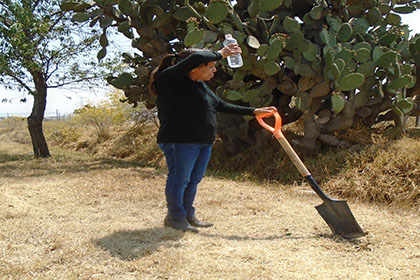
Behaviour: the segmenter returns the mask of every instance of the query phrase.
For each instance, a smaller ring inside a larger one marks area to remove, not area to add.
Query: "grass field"
[[[162,226],[165,214],[164,191],[165,169],[145,167],[133,161],[118,160],[108,157],[92,156],[52,147],[53,157],[48,159],[33,159],[30,144],[12,142],[3,137],[0,143],[0,279],[233,279],[420,279],[420,217],[418,209],[404,210],[386,205],[348,200],[349,205],[362,228],[369,233],[365,237],[350,241],[334,236],[313,207],[321,203],[306,184],[257,183],[245,180],[233,180],[208,175],[199,186],[196,205],[198,217],[216,223],[213,228],[203,229],[197,234],[179,232]],[[346,184],[346,177],[341,177],[341,183]]]

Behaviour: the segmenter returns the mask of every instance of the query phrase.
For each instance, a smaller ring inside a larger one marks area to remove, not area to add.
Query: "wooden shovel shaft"
[[[302,161],[290,144],[284,136],[281,131],[276,131],[274,135],[286,153],[300,173],[306,180],[310,185],[311,187],[316,193],[324,202],[331,201],[333,200],[327,196],[321,189],[318,185],[313,178],[311,174]]]
[[[285,137],[284,136],[281,131],[275,134],[275,136],[278,141],[286,153],[292,161],[300,173],[303,177],[304,177],[312,175],[310,173],[304,164]]]

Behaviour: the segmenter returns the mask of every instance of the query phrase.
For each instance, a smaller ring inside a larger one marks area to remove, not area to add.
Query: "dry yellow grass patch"
[[[90,157],[68,152],[53,150],[54,157],[49,159],[30,159],[30,146],[4,142],[0,144],[0,279],[235,279],[417,279],[420,274],[420,217],[417,211],[404,211],[350,201],[349,205],[363,229],[370,233],[359,240],[348,241],[332,236],[329,229],[313,207],[321,202],[305,185],[254,184],[250,182],[206,177],[200,186],[196,205],[199,217],[215,222],[215,227],[201,230],[198,234],[179,232],[162,226],[165,209],[163,186],[165,181],[164,171],[137,166],[133,163],[106,158]]]

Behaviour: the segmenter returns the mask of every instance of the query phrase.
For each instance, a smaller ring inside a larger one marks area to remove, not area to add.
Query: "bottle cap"
[[[233,37],[232,36],[231,34],[225,34],[225,38],[229,39]]]

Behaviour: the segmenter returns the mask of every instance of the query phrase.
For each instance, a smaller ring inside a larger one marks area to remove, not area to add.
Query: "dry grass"
[[[389,139],[383,136],[383,132],[377,133],[371,132],[371,144],[356,144],[343,148],[330,148],[314,155],[302,155],[296,150],[316,180],[322,185],[324,190],[339,197],[366,202],[378,203],[390,206],[407,209],[420,209],[420,169],[419,165],[420,159],[420,130],[416,128],[409,128],[397,139]],[[301,181],[301,176],[274,138],[261,149],[253,147],[229,157],[224,154],[222,143],[216,143],[210,167],[217,174],[222,170],[230,174],[236,174],[237,178],[244,178],[254,180],[258,182],[271,181],[291,184]]]
[[[31,159],[31,146],[7,141],[3,138],[0,144],[0,279],[232,279],[417,279],[420,274],[420,218],[417,210],[406,211],[353,201],[348,201],[351,209],[364,230],[370,233],[360,240],[347,241],[333,236],[314,208],[320,201],[307,187],[298,184],[282,185],[206,177],[200,185],[196,206],[200,217],[215,222],[215,227],[201,230],[198,234],[179,232],[162,226],[165,209],[163,190],[165,175],[163,170],[138,166],[135,162],[88,156],[53,148],[54,157],[49,159]]]

